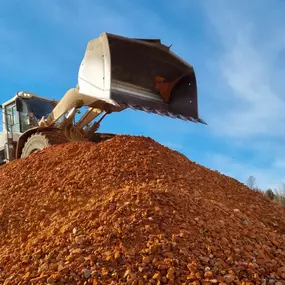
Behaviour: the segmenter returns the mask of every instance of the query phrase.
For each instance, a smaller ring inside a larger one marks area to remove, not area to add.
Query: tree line
[[[261,192],[267,196],[269,197],[269,199],[280,203],[285,206],[285,183],[282,183],[278,189],[274,188],[274,189],[269,188],[265,190],[258,187],[256,183],[256,178],[253,176],[249,176],[249,177],[247,180],[246,184],[250,189]]]

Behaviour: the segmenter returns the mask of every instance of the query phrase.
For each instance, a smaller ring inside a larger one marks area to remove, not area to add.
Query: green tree
[[[275,199],[275,195],[276,196],[273,191],[273,190],[269,188],[269,189],[266,190],[266,193],[268,197],[272,200]]]

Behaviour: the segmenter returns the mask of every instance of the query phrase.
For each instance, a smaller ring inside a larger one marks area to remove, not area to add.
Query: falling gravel
[[[182,155],[159,144],[150,138],[120,135],[102,143],[78,142],[54,146],[33,154],[27,158],[15,161],[0,168],[0,284],[130,284],[134,285],[153,284],[245,284],[269,284],[280,285],[285,284],[285,212],[284,208],[233,179],[192,162]]]

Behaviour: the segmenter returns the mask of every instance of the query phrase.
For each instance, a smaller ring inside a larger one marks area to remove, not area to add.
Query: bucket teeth
[[[207,124],[204,120],[200,119],[196,119],[192,117],[188,117],[171,113],[172,112],[163,111],[163,112],[156,109],[152,109],[144,107],[136,106],[137,105],[127,104],[125,102],[124,107],[149,113],[157,114],[157,115],[170,117],[176,119],[178,119],[186,121],[190,121],[196,123],[201,123],[207,125]]]

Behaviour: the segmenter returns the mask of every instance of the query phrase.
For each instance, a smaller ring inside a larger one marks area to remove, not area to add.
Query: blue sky
[[[172,44],[172,50],[195,67],[198,84],[200,117],[208,122],[207,126],[147,114],[137,111],[126,111],[108,116],[102,125],[101,131],[150,136],[159,142],[185,154],[192,160],[245,182],[250,174],[256,177],[258,186],[265,188],[278,186],[284,181],[285,165],[285,97],[284,93],[285,45],[284,21],[285,2],[276,0],[228,1],[184,0],[172,1],[82,0],[50,0],[46,1],[34,0],[0,0],[0,82],[1,86],[0,101],[3,102],[20,90],[28,90],[43,96],[59,99],[68,89],[76,86],[78,68],[84,54],[87,42],[105,31],[130,37],[159,38],[167,45]]]

